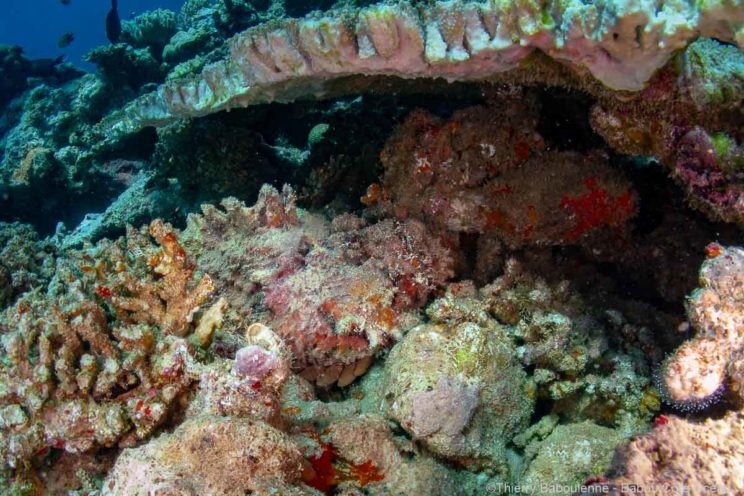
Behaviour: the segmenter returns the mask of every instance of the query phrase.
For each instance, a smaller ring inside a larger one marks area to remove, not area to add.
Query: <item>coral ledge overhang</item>
[[[483,80],[518,67],[537,49],[574,70],[580,77],[588,74],[613,90],[637,91],[678,51],[700,36],[712,37],[744,47],[744,3],[740,0],[705,0],[701,2],[638,0],[583,2],[579,0],[544,1],[526,0],[490,0],[478,3],[448,0],[418,8],[409,2],[381,3],[359,9],[342,9],[255,26],[229,39],[229,56],[206,67],[201,74],[191,79],[169,81],[151,93],[138,98],[100,123],[102,130],[114,135],[133,131],[148,126],[161,126],[180,118],[197,117],[232,108],[277,101],[326,96],[325,84],[348,76],[393,76],[403,78],[444,78],[450,81]]]

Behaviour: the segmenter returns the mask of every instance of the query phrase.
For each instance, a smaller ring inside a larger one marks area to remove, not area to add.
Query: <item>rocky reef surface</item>
[[[739,0],[684,2],[313,1],[188,0],[179,13],[158,9],[123,22],[120,42],[92,50],[86,57],[98,70],[86,75],[57,60],[29,61],[18,47],[0,47],[0,476],[0,495],[375,495],[744,494],[744,232],[744,6]]]

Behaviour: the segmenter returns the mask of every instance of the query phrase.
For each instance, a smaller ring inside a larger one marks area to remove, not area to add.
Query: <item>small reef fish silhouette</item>
[[[117,43],[121,35],[121,23],[118,11],[118,0],[112,0],[111,4],[111,8],[106,17],[106,33],[108,40],[112,43]]]
[[[59,39],[57,43],[57,47],[60,48],[65,48],[69,46],[74,40],[74,34],[71,32],[65,32]]]

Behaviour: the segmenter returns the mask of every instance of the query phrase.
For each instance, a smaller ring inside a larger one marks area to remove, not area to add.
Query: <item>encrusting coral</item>
[[[317,495],[321,493],[293,485],[302,481],[304,459],[301,452],[286,434],[262,422],[252,419],[205,415],[185,421],[172,434],[164,434],[144,446],[123,451],[103,485],[102,494],[142,496],[154,494],[205,495],[283,494],[288,496]]]
[[[537,496],[557,496],[565,493],[565,487],[577,487],[598,474],[604,473],[610,465],[614,449],[626,438],[614,430],[600,426],[588,421],[557,426],[547,438],[528,448],[537,456],[531,462],[522,482],[526,493]]]
[[[529,272],[516,258],[506,261],[503,275],[480,290],[482,301],[517,344],[515,354],[525,367],[533,367],[532,377],[536,384],[536,397],[554,401],[553,411],[568,419],[579,421],[586,419],[630,433],[641,431],[660,406],[651,386],[651,367],[660,358],[651,329],[631,322],[616,310],[599,313],[565,280],[551,284]]]
[[[744,184],[741,179],[741,171],[744,164],[744,151],[742,147],[744,119],[740,106],[744,93],[744,77],[740,68],[744,63],[744,53],[736,48],[711,39],[703,39],[695,42],[676,57],[674,63],[660,71],[644,90],[628,98],[604,98],[594,104],[590,116],[592,126],[614,150],[624,154],[653,156],[668,167],[673,177],[684,189],[691,204],[716,220],[744,224]]]
[[[738,247],[726,247],[713,243],[708,246],[709,259],[704,262],[700,272],[700,286],[687,300],[689,322],[696,331],[695,337],[686,342],[665,361],[662,371],[663,389],[670,402],[681,407],[695,409],[705,406],[725,389],[730,389],[744,399],[744,337],[741,332],[744,327],[744,250]]]
[[[489,467],[506,482],[512,477],[507,463],[506,446],[510,439],[526,427],[534,405],[535,388],[516,360],[516,351],[504,328],[489,316],[483,307],[464,314],[464,303],[437,300],[427,310],[433,322],[413,328],[392,351],[386,362],[384,391],[388,415],[399,423],[412,437],[440,456],[476,466],[483,464]]]

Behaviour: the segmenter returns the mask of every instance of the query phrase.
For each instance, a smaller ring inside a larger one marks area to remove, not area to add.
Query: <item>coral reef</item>
[[[4,313],[2,320],[2,364],[0,368],[3,436],[0,451],[3,467],[21,467],[34,456],[44,456],[53,448],[79,453],[101,446],[127,445],[145,438],[164,421],[194,378],[184,365],[193,354],[193,347],[184,337],[193,334],[200,345],[207,345],[215,324],[207,311],[198,323],[194,316],[214,288],[207,275],[198,281],[194,280],[185,253],[168,227],[161,222],[153,222],[148,231],[160,247],[152,245],[146,232],[130,231],[124,240],[103,243],[88,253],[84,251],[60,266],[47,296],[40,292],[29,293]]]
[[[531,463],[521,483],[527,494],[555,496],[553,495],[565,494],[565,487],[577,487],[598,474],[603,474],[609,466],[615,449],[623,440],[623,436],[613,430],[586,421],[579,423],[557,426],[546,439],[529,446],[528,450],[537,455]]]
[[[4,74],[0,85],[0,110],[15,97],[39,82],[44,82],[60,84],[81,76],[81,73],[69,64],[63,63],[62,58],[52,59],[29,59],[24,56],[22,47],[14,45],[8,45],[0,44],[0,73]]]
[[[97,47],[85,56],[86,62],[96,65],[102,77],[110,84],[128,89],[132,91],[138,91],[144,84],[162,82],[167,72],[149,48],[134,48],[129,45],[117,44],[115,45]]]
[[[38,239],[38,235],[31,226],[16,223],[12,224],[0,223],[0,308],[11,302],[21,294],[33,289],[45,286],[53,275],[55,267],[55,248],[50,242]]]
[[[143,496],[153,494],[204,495],[208,494],[241,495],[248,493],[262,494],[311,495],[320,493],[292,486],[300,481],[303,473],[303,459],[300,451],[285,434],[260,421],[216,416],[203,416],[185,421],[171,434],[165,434],[141,447],[124,450],[104,483],[102,494]]]
[[[166,187],[152,188],[154,180],[153,174],[149,171],[143,170],[131,173],[125,171],[130,164],[126,163],[121,164],[123,171],[117,174],[128,183],[128,187],[100,214],[91,213],[86,215],[78,225],[69,233],[64,226],[58,226],[54,236],[61,239],[56,243],[62,248],[79,247],[86,242],[93,242],[107,236],[113,237],[123,232],[128,225],[138,225],[148,221],[153,218],[173,218],[173,213],[179,209],[184,201],[180,193],[179,184],[175,183]]]
[[[691,2],[565,1],[556,3],[441,0],[186,0],[180,13],[159,9],[123,21],[121,40],[88,53],[98,73],[82,75],[60,60],[28,60],[17,47],[0,46],[0,413],[0,495],[97,494],[424,496],[503,494],[567,494],[569,488],[613,494],[743,494],[744,455],[740,447],[744,398],[744,252],[741,245],[744,210],[744,11],[740,0]]]
[[[506,332],[480,308],[462,316],[462,304],[438,300],[427,310],[433,322],[413,328],[392,351],[386,362],[384,391],[389,416],[397,421],[414,439],[423,443],[436,454],[470,465],[486,464],[505,481],[511,479],[507,463],[506,444],[527,425],[534,404],[535,388],[515,359],[516,351]]]
[[[708,246],[709,258],[700,269],[700,288],[691,294],[687,302],[689,322],[697,332],[694,338],[684,343],[664,364],[662,372],[663,387],[666,395],[672,403],[683,407],[694,408],[707,405],[730,381],[730,389],[741,396],[744,389],[744,367],[742,363],[744,318],[744,251],[737,247],[723,247],[714,243]]]
[[[453,494],[476,495],[483,485],[476,474],[468,473],[458,473],[420,450],[410,440],[394,435],[385,419],[376,414],[363,414],[356,417],[346,418],[329,425],[320,441],[325,448],[324,455],[332,460],[331,470],[322,470],[322,458],[310,458],[311,464],[320,469],[316,473],[327,474],[325,478],[311,480],[310,484],[316,487],[329,483],[340,494],[358,494],[361,490],[366,494],[377,495],[392,494],[396,495],[413,494]]]
[[[566,418],[578,421],[588,418],[597,423],[619,428],[627,432],[638,432],[656,411],[659,405],[650,381],[651,367],[660,358],[651,329],[631,322],[618,311],[607,312],[603,315],[595,310],[564,280],[552,285],[530,273],[514,258],[506,262],[503,275],[480,290],[486,304],[497,320],[506,326],[506,330],[518,344],[515,354],[525,366],[534,367],[533,377],[537,384],[537,396],[555,401],[554,410]]]
[[[553,245],[575,243],[604,228],[620,228],[635,214],[637,199],[632,187],[621,175],[607,164],[607,158],[600,151],[582,156],[571,152],[546,151],[544,139],[536,132],[537,110],[529,97],[520,100],[521,92],[517,90],[514,96],[491,100],[488,107],[475,107],[457,111],[447,122],[423,111],[413,112],[388,141],[381,154],[385,173],[381,187],[373,183],[363,201],[386,213],[401,218],[415,217],[424,220],[436,230],[471,233],[493,233],[512,248],[524,245]]]
[[[674,64],[660,72],[642,92],[624,101],[610,99],[596,103],[591,114],[592,127],[618,152],[636,155],[653,155],[668,167],[676,181],[683,187],[691,203],[714,219],[742,224],[744,220],[744,188],[740,176],[744,160],[741,104],[744,93],[744,78],[741,74],[741,66],[744,62],[744,54],[735,47],[723,44],[718,41],[702,39],[695,42],[683,53],[677,56]]]
[[[294,193],[286,186],[281,194],[272,187],[264,186],[255,206],[248,208],[236,200],[223,200],[221,210],[212,206],[203,206],[203,215],[191,215],[184,236],[186,246],[191,247],[200,269],[212,275],[219,291],[237,312],[238,321],[264,320],[294,350],[294,367],[323,386],[339,381],[344,386],[365,370],[374,354],[401,337],[407,311],[422,306],[430,293],[452,275],[451,260],[446,249],[420,223],[385,221],[365,228],[363,220],[350,216],[339,217],[330,224],[318,217],[303,212],[295,207]],[[384,239],[387,244],[382,251],[379,243]]]
[[[732,411],[719,419],[708,419],[703,422],[696,422],[672,416],[660,418],[656,426],[650,433],[637,437],[616,453],[610,475],[611,479],[603,488],[605,494],[619,495],[634,492],[652,495],[675,494],[738,494],[744,491],[744,482],[739,476],[744,468],[744,453],[742,443],[744,420],[741,412]]]
[[[131,147],[112,161],[111,150],[122,144],[103,143],[91,126],[109,108],[128,96],[126,90],[114,88],[94,75],[89,74],[59,87],[43,84],[30,90],[17,100],[18,112],[0,138],[0,189],[3,193],[0,202],[4,218],[32,223],[41,232],[48,233],[54,230],[57,221],[76,225],[85,213],[99,209],[103,210],[108,201],[122,192],[128,185],[128,179],[121,176],[123,162],[132,164],[142,157],[141,147],[147,142],[140,137],[129,137],[123,141]]]
[[[133,19],[122,23],[122,42],[138,48],[148,47],[152,49],[156,57],[160,58],[164,47],[176,32],[177,26],[177,18],[176,13],[165,9],[157,9],[145,12]]]
[[[391,75],[407,78],[483,79],[516,67],[538,49],[581,74],[588,73],[613,89],[637,90],[680,49],[700,35],[732,42],[742,24],[742,10],[738,4],[725,5],[716,3],[694,5],[666,4],[656,9],[649,6],[607,2],[602,8],[577,2],[568,2],[551,11],[529,2],[500,4],[496,2],[476,3],[441,1],[419,9],[407,3],[379,4],[359,9],[345,9],[250,28],[229,40],[230,55],[224,60],[210,65],[195,79],[169,82],[155,92],[130,104],[124,112],[109,119],[105,125],[117,131],[135,129],[145,125],[160,125],[175,118],[203,115],[228,108],[270,101],[284,101],[326,92],[325,88],[341,77],[356,75]]]

